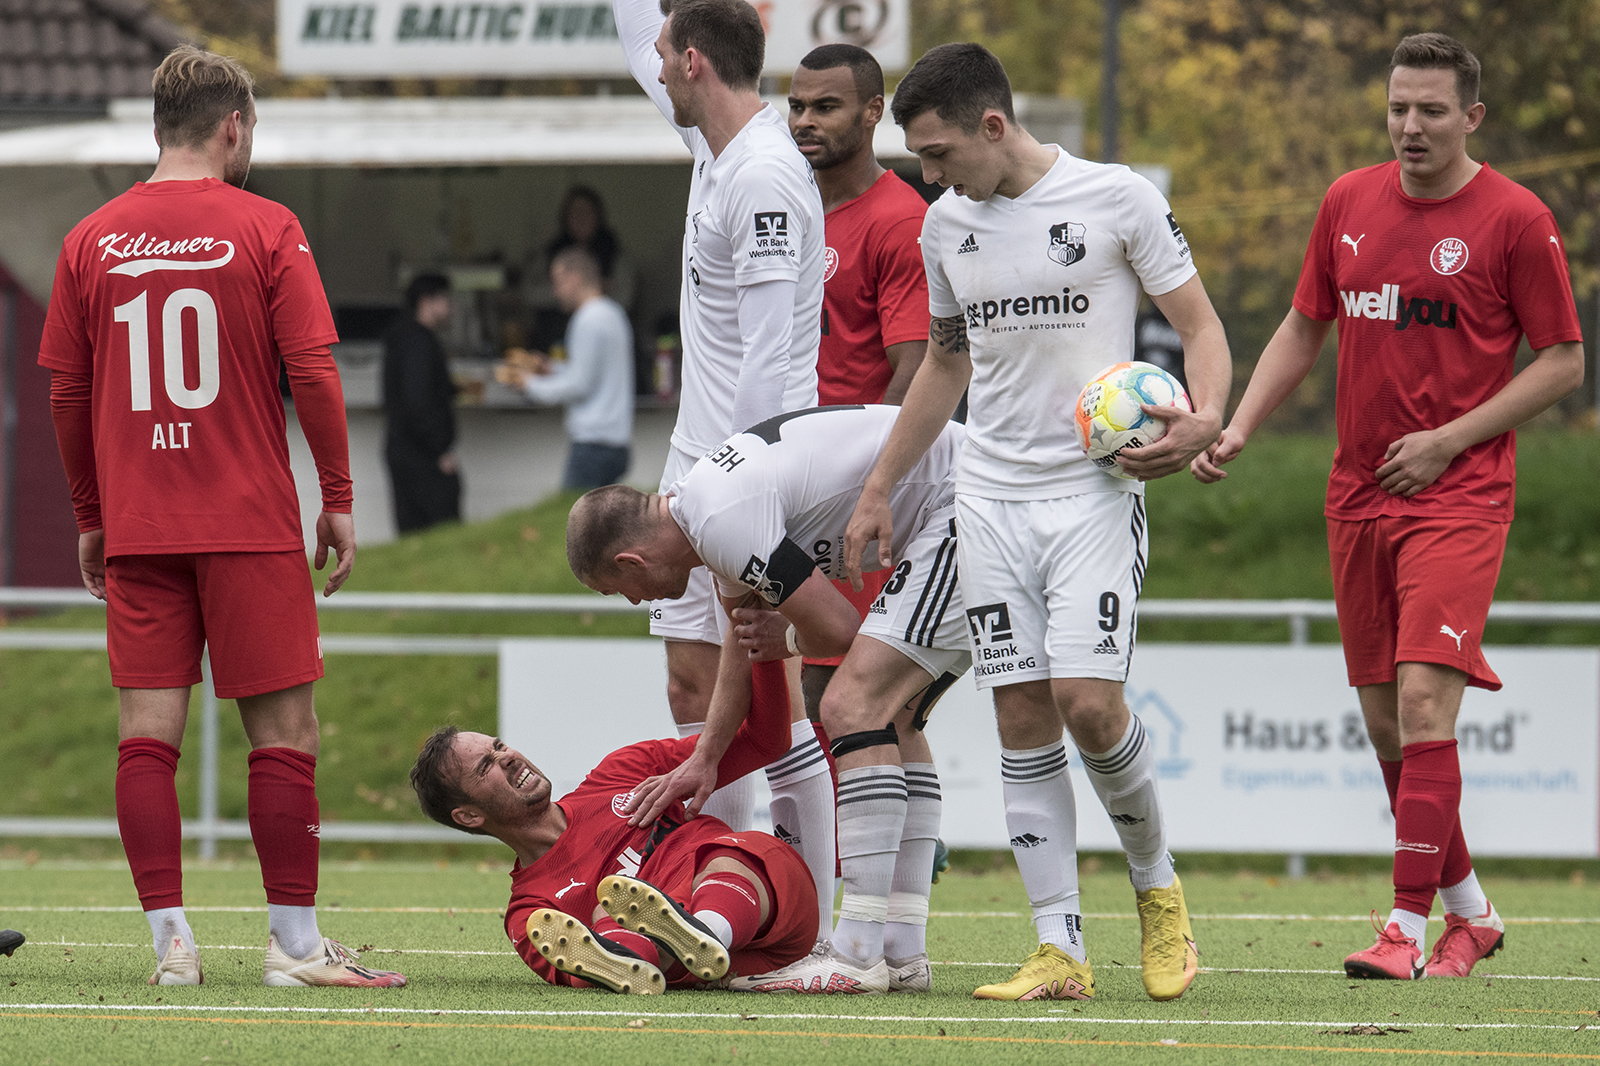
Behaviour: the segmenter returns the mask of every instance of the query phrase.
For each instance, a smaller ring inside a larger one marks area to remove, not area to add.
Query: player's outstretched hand
[[[689,817],[697,815],[715,789],[717,778],[717,765],[692,755],[670,773],[649,778],[636,789],[625,808],[625,812],[630,812],[629,823],[636,826],[653,823],[667,811],[676,800],[686,797],[683,808]]]
[[[1140,407],[1146,414],[1166,424],[1166,431],[1159,441],[1142,448],[1122,451],[1116,459],[1124,472],[1143,480],[1152,480],[1170,475],[1190,465],[1191,461],[1217,441],[1221,428],[1220,419],[1212,415],[1192,413],[1178,408],[1145,404]]]
[[[786,638],[789,622],[780,612],[753,608],[736,608],[731,615],[738,644],[752,662],[771,661],[790,657]]]
[[[893,521],[887,497],[863,492],[849,521],[842,547],[845,576],[855,591],[860,592],[863,587],[860,565],[862,553],[868,544],[877,541],[881,567],[887,568],[893,565],[891,553],[893,533]]]
[[[1195,457],[1190,464],[1191,474],[1202,483],[1209,484],[1217,482],[1229,476],[1221,467],[1235,458],[1242,452],[1248,437],[1239,430],[1230,427],[1223,431],[1218,441]]]
[[[86,588],[97,598],[102,600],[106,599],[105,587],[104,534],[103,528],[79,534],[78,555],[81,577]]]
[[[1388,446],[1385,455],[1385,462],[1376,469],[1375,476],[1384,490],[1392,495],[1411,497],[1433,484],[1457,454],[1444,442],[1436,431],[1420,431],[1405,435]]]
[[[314,559],[316,569],[320,571],[325,565],[331,548],[336,558],[336,566],[328,578],[323,591],[325,597],[330,596],[344,584],[351,572],[357,547],[352,515],[323,511],[316,522],[317,546]]]

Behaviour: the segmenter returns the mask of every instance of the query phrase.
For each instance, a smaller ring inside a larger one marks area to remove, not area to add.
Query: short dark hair
[[[569,566],[576,577],[587,586],[611,565],[611,560],[619,546],[641,542],[650,533],[649,496],[627,485],[610,485],[587,492],[575,503],[569,514],[566,532]]]
[[[870,52],[858,46],[842,43],[819,45],[799,61],[802,68],[819,71],[848,66],[852,73],[858,95],[863,103],[886,92],[881,65]]]
[[[550,263],[552,271],[557,268],[577,274],[590,285],[599,286],[604,279],[598,258],[586,247],[576,244],[567,246],[556,253]]]
[[[719,79],[731,89],[751,89],[758,86],[765,59],[765,33],[759,14],[746,0],[660,0],[660,10],[671,18],[669,41],[674,50],[681,53],[691,47],[705,55]]]
[[[159,145],[164,148],[198,147],[210,140],[224,120],[235,111],[246,117],[253,112],[253,76],[234,59],[185,44],[173,49],[156,69],[152,78],[154,126]]]
[[[451,287],[449,279],[442,274],[434,272],[425,272],[414,277],[405,288],[404,297],[408,310],[415,312],[421,300],[427,297],[450,292]]]
[[[1399,67],[1415,69],[1443,69],[1454,71],[1457,93],[1462,109],[1466,110],[1478,102],[1481,78],[1481,66],[1476,56],[1459,41],[1442,33],[1428,32],[1405,37],[1399,44],[1391,57],[1390,74]]]
[[[489,835],[485,829],[460,825],[451,814],[456,808],[471,803],[470,799],[458,785],[459,771],[453,745],[459,729],[453,725],[436,730],[425,743],[410,773],[410,782],[423,812],[435,821],[460,831],[477,835]]]
[[[976,43],[954,43],[937,46],[925,53],[899,83],[894,94],[891,110],[895,123],[903,129],[920,114],[932,110],[941,119],[958,127],[966,134],[977,133],[985,112],[992,109],[1001,111],[1010,122],[1015,122],[1011,86],[1001,61],[985,47]]]

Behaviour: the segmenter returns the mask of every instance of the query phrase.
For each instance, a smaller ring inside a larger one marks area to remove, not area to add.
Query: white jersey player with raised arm
[[[683,240],[680,309],[683,369],[679,411],[662,490],[685,475],[694,462],[738,431],[783,411],[815,407],[825,247],[822,204],[811,167],[795,146],[782,115],[765,105],[717,155],[698,129],[674,125],[695,158]],[[614,0],[616,20],[630,71],[670,123],[675,109],[658,77],[663,62],[654,47],[664,20],[655,0]],[[698,572],[684,599],[653,603],[651,632],[672,639],[720,643],[726,624],[706,576]]]
[[[972,362],[967,439],[956,477],[963,584],[980,688],[1060,676],[1125,680],[1134,636],[1133,616],[1146,556],[1142,483],[1114,477],[1093,466],[1077,441],[1072,414],[1081,388],[1109,365],[1133,357],[1135,317],[1142,291],[1158,296],[1177,288],[1195,274],[1188,246],[1164,198],[1149,181],[1122,166],[1087,162],[1050,145],[1058,154],[1048,173],[1014,200],[998,195],[977,202],[948,191],[929,209],[921,236],[933,317],[964,317]],[[1014,502],[1038,504],[1007,509]]]

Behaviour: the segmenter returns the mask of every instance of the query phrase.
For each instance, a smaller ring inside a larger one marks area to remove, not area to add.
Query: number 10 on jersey
[[[209,292],[195,288],[183,288],[170,293],[161,309],[162,377],[167,397],[179,408],[193,410],[207,407],[217,399],[220,385],[218,314],[215,303]],[[132,411],[151,411],[150,329],[147,291],[114,309],[114,321],[127,324],[128,332]],[[198,349],[198,385],[192,389],[186,386],[184,360],[184,311],[194,311]]]

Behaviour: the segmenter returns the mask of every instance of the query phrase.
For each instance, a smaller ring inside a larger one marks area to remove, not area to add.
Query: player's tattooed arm
[[[962,314],[950,317],[932,318],[930,322],[930,336],[935,343],[946,351],[954,353],[970,352],[966,321]]]

